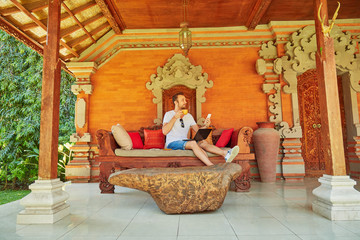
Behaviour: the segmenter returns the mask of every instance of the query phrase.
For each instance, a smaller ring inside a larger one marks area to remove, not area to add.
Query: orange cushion
[[[158,148],[163,149],[165,144],[165,138],[162,132],[162,129],[156,130],[150,130],[144,129],[144,149]]]
[[[230,128],[232,129],[223,130],[223,131],[219,139],[216,143],[216,146],[219,147],[224,147],[228,144],[233,132],[234,128]]]

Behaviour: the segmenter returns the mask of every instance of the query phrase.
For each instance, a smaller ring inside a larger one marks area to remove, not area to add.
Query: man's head
[[[186,107],[187,102],[183,92],[179,92],[175,94],[172,98],[173,101],[176,109],[177,106],[179,109],[185,109]]]

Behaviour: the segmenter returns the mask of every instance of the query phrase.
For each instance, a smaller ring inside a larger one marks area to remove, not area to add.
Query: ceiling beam
[[[117,9],[114,5],[114,0],[106,0],[106,2],[110,11],[118,24],[121,30],[122,31],[126,29],[126,25],[123,19],[122,18],[121,14],[117,11]]]
[[[90,2],[79,7],[72,10],[72,13],[75,15],[90,8],[94,6],[96,6],[96,2],[92,1],[93,2]]]
[[[84,35],[80,37],[68,42],[69,46],[74,47],[84,41],[89,38],[87,35]],[[109,25],[106,21],[105,23],[96,28],[92,31],[90,33],[91,35],[95,35],[95,34],[109,26]]]
[[[0,29],[1,29],[31,48],[37,52],[41,55],[43,55],[43,46],[37,42],[37,41],[30,37],[18,28],[4,18],[5,17],[0,16]],[[69,73],[72,74],[66,67],[66,65],[63,59],[60,59],[62,64],[62,68]]]
[[[103,17],[103,14],[101,13],[98,14],[88,19],[82,23],[85,27],[87,25],[94,22]]]
[[[47,27],[38,19],[33,15],[20,3],[16,0],[11,0],[12,3],[21,11],[37,24],[43,29],[46,31],[47,31]],[[69,50],[74,56],[79,57],[79,54],[70,47],[62,40],[60,40],[60,44]]]
[[[22,32],[23,31],[27,31],[31,29],[39,27],[36,23],[31,23],[23,25],[21,27]]]
[[[249,30],[254,30],[255,28],[258,24],[267,10],[270,5],[272,1],[273,0],[257,0],[253,9],[247,21],[246,26],[248,29]]]
[[[92,41],[94,43],[96,43],[95,39],[90,34],[85,28],[83,25],[71,11],[63,1],[61,4],[65,9],[67,13],[68,12],[72,17],[74,19],[78,26],[82,28],[82,29],[85,33]]]
[[[119,26],[112,15],[107,5],[104,1],[105,0],[95,0],[98,5],[100,8],[102,12],[112,28],[115,32],[116,34],[120,34],[122,33],[120,28]]]
[[[16,13],[21,12],[17,7],[9,7],[11,8],[6,8],[1,10],[0,14],[3,16],[6,16],[11,15]]]
[[[0,16],[0,28],[15,38],[31,48],[37,52],[41,55],[43,55],[43,46],[33,39],[27,35],[22,31],[18,28],[5,19],[4,17]]]
[[[36,2],[32,3],[22,5],[28,10],[28,11],[33,12],[39,11],[43,9],[48,7],[48,1],[46,1],[43,0],[41,1]]]

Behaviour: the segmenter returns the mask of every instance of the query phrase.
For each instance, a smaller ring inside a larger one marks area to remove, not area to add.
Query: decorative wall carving
[[[300,125],[298,100],[297,89],[297,77],[308,70],[316,68],[316,53],[317,49],[315,28],[313,25],[307,26],[291,34],[290,39],[285,45],[285,56],[279,57],[273,61],[273,71],[277,74],[283,74],[283,78],[287,85],[283,86],[283,92],[287,94],[291,94],[294,126],[290,128],[289,124],[285,122],[281,122],[279,126],[279,130],[282,137],[295,137],[299,138],[302,137],[302,133]],[[356,43],[349,32],[343,33],[339,27],[335,25],[330,35],[334,40],[335,57],[337,69],[340,74],[348,72],[352,89],[357,92],[360,92],[360,87],[359,83],[360,77],[360,59],[356,57]],[[263,58],[272,58],[276,48],[272,42],[268,42],[268,44],[263,44],[259,52],[259,56]],[[259,69],[258,62],[264,63],[258,60],[256,68]],[[269,108],[270,113],[273,113],[274,109]],[[258,71],[261,76],[263,73]],[[276,95],[272,96],[276,98]],[[353,124],[358,124],[354,122]]]
[[[72,85],[71,87],[71,91],[76,95],[77,95],[82,91],[84,91],[85,94],[89,94],[91,95],[93,91],[93,86],[90,84],[87,84],[83,85]]]
[[[302,136],[302,130],[300,125],[295,125],[295,126],[290,128],[289,124],[286,122],[284,121],[279,124],[279,128],[280,127],[278,130],[281,138],[301,138]]]
[[[76,117],[75,115],[76,124],[79,128],[83,128],[85,126],[86,120],[86,101],[82,98],[81,98],[77,100],[76,105]]]
[[[152,74],[150,78],[151,82],[146,82],[146,88],[152,91],[154,96],[153,101],[157,106],[157,117],[154,121],[155,124],[161,124],[163,116],[162,107],[162,90],[170,88],[177,85],[183,85],[187,87],[192,89],[196,89],[196,110],[197,114],[196,119],[200,125],[205,120],[202,118],[201,103],[207,101],[203,94],[206,92],[206,88],[210,88],[213,87],[213,81],[208,81],[208,73],[202,73],[202,66],[195,66],[190,63],[189,59],[185,57],[181,54],[175,54],[173,57],[169,58],[166,64],[162,67],[159,66],[157,69],[157,74]]]
[[[75,133],[71,135],[70,138],[70,142],[91,142],[91,137],[90,133],[83,133],[85,134],[81,137],[77,134],[79,133]]]
[[[277,49],[273,41],[268,41],[270,42],[264,43],[261,46],[261,50],[259,52],[259,56],[263,58],[264,59],[272,59],[277,58]]]
[[[272,122],[278,123],[282,121],[282,112],[281,95],[280,93],[281,89],[281,85],[278,83],[275,84],[263,84],[263,89],[264,93],[268,94],[272,91],[270,90],[275,90],[275,93],[270,94],[268,97],[269,101],[274,104],[270,106],[269,105],[269,110],[273,115],[269,117],[269,120]]]
[[[264,75],[266,71],[266,62],[265,60],[260,58],[260,60],[259,58],[256,62],[256,70],[259,75]]]

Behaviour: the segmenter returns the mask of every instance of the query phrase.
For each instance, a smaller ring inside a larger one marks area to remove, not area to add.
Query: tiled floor
[[[100,194],[97,183],[83,184],[72,184],[66,187],[70,195],[69,203],[71,207],[71,215],[52,225],[16,225],[16,215],[22,208],[18,201],[0,206],[0,239],[22,239],[47,240],[64,239],[89,240],[95,239],[108,240],[211,240],[287,240],[304,239],[349,240],[360,239],[360,221],[330,221],[313,213],[311,209],[311,203],[314,199],[311,192],[318,184],[317,179],[305,179],[304,183],[290,183],[280,182],[269,184],[257,182],[252,182],[251,192],[245,193],[229,192],[222,207],[214,212],[198,214],[172,215],[167,215],[159,210],[150,196],[146,193],[135,190],[117,187],[115,194]]]

